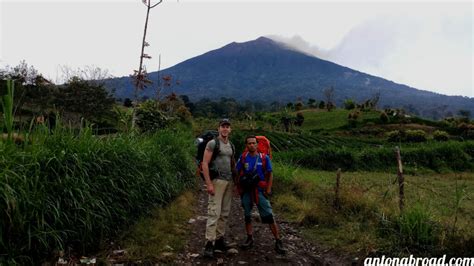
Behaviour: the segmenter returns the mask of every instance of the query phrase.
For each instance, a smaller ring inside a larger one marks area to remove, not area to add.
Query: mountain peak
[[[274,43],[276,42],[271,39],[267,37],[262,36],[258,38],[252,41],[255,41],[253,42],[268,43]]]
[[[265,53],[270,52],[274,52],[278,50],[288,50],[289,48],[285,45],[281,43],[275,41],[267,37],[261,36],[256,39],[244,42],[234,42],[230,43],[219,49],[213,50],[211,52],[217,52],[226,54],[229,53],[240,53],[244,51],[259,52],[263,52]]]

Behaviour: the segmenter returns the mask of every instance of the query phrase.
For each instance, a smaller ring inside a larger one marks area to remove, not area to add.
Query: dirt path
[[[276,218],[279,225],[284,245],[287,250],[287,254],[283,256],[277,254],[274,250],[274,241],[270,230],[267,225],[261,224],[258,219],[258,214],[253,215],[254,235],[254,247],[248,251],[239,249],[238,245],[245,240],[246,236],[244,227],[243,210],[240,204],[240,198],[236,196],[233,199],[231,213],[227,230],[226,231],[226,241],[239,252],[235,254],[215,253],[215,259],[204,258],[202,254],[205,243],[204,239],[207,210],[207,194],[204,185],[199,193],[199,199],[196,208],[195,216],[189,221],[191,229],[189,239],[185,247],[184,252],[178,254],[177,264],[194,264],[215,265],[222,264],[231,265],[260,264],[311,265],[351,265],[351,260],[347,258],[342,258],[336,255],[331,251],[324,250],[313,245],[305,241],[300,237],[297,227],[287,222],[280,219],[277,214]]]

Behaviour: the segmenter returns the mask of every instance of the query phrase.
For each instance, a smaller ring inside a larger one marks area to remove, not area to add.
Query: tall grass
[[[14,88],[14,81],[12,80],[8,80],[6,81],[7,85],[7,94],[2,97],[2,101],[1,101],[3,112],[3,118],[4,124],[1,129],[5,128],[8,134],[8,140],[11,141],[12,139],[13,122],[14,118],[13,108]],[[3,129],[2,132],[3,134]]]
[[[30,145],[20,146],[0,141],[0,263],[37,263],[40,259],[48,256],[52,250],[64,250],[70,246],[81,253],[96,249],[105,239],[115,236],[120,230],[131,223],[138,217],[149,212],[154,206],[163,205],[194,183],[191,154],[192,144],[192,136],[184,132],[173,130],[160,131],[156,134],[139,136],[121,135],[100,138],[93,135],[90,127],[84,127],[78,135],[66,128],[59,126],[51,132],[43,126],[30,134],[31,141]]]

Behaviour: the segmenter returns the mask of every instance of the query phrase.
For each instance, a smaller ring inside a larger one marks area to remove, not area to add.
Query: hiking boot
[[[208,241],[206,244],[204,251],[203,256],[207,258],[213,258],[214,256],[214,246],[212,242],[213,241]]]
[[[247,250],[250,249],[253,245],[253,238],[252,236],[248,236],[246,241],[242,244],[241,243],[240,248],[245,249],[243,250]]]
[[[221,237],[215,241],[214,250],[218,250],[222,252],[226,252],[229,248],[226,242],[225,243],[224,237]]]
[[[281,239],[277,239],[275,242],[275,250],[278,254],[282,255],[286,254],[286,250],[283,247],[283,245]]]

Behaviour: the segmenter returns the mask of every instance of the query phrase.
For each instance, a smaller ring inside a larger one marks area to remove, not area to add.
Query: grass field
[[[319,109],[308,109],[302,111],[304,115],[305,120],[302,126],[302,130],[313,131],[325,130],[330,131],[335,130],[345,126],[348,124],[348,116],[351,111],[343,109],[336,109],[329,112],[325,110]],[[380,114],[375,111],[370,111],[368,112],[362,112],[359,119],[360,121],[367,120],[375,119],[379,118]]]
[[[367,255],[373,253],[379,253],[399,255],[406,253],[417,254],[445,254],[464,255],[472,251],[474,234],[474,173],[466,173],[416,175],[405,175],[405,209],[401,216],[398,206],[398,184],[396,180],[396,173],[372,172],[343,172],[341,179],[341,210],[333,208],[336,173],[332,172],[303,169],[275,163],[276,189],[274,201],[276,211],[282,213],[286,218],[303,225],[306,237],[326,246],[354,254]]]

